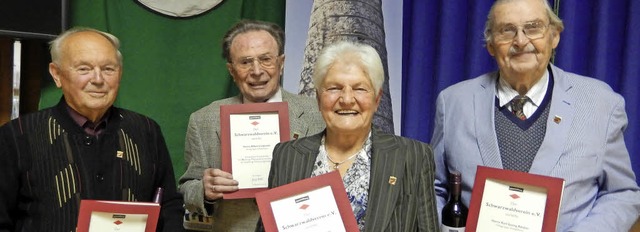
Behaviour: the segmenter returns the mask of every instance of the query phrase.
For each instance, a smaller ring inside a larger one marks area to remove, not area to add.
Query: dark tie
[[[526,102],[527,102],[528,98],[527,96],[522,95],[518,95],[511,100],[510,105],[511,103],[511,108],[513,112],[518,118],[522,120],[526,120],[526,117],[524,113],[523,112],[523,107]]]

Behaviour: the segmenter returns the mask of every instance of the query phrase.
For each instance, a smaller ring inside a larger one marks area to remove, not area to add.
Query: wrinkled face
[[[376,95],[371,81],[360,66],[350,63],[336,62],[328,71],[318,91],[318,100],[321,113],[326,123],[328,132],[345,133],[351,133],[358,132],[367,133],[370,129],[374,114],[377,109],[380,99],[380,94]]]
[[[234,38],[230,46],[230,55],[231,63],[227,63],[227,68],[237,86],[244,97],[252,102],[264,102],[270,98],[278,91],[280,82],[280,77],[283,70],[284,56],[279,56],[279,49],[276,41],[267,31],[250,31],[238,35]]]
[[[61,46],[61,53],[59,64],[49,63],[49,70],[57,87],[61,88],[67,103],[73,109],[91,120],[94,120],[93,116],[101,117],[114,102],[117,95],[122,72],[118,58],[116,48],[103,36],[95,32],[79,32],[68,36]]]
[[[543,73],[549,62],[554,48],[558,45],[559,39],[559,33],[553,26],[549,25],[549,20],[543,4],[540,0],[524,0],[522,1],[509,1],[496,6],[494,10],[495,21],[491,28],[493,39],[487,43],[487,48],[489,52],[496,60],[500,70],[510,76],[517,76],[517,74],[536,72]],[[525,34],[524,30],[536,24],[544,26],[541,38],[530,39]],[[512,30],[516,27],[517,33],[512,40],[498,41],[496,32]]]

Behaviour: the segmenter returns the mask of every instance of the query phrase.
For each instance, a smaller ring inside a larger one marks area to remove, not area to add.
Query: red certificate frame
[[[255,195],[259,210],[265,230],[265,232],[278,231],[277,226],[271,205],[271,202],[298,195],[328,186],[330,186],[346,231],[359,231],[359,229],[344,187],[342,179],[338,171],[334,171],[329,173],[305,179],[277,187],[266,191],[260,192]]]
[[[507,182],[525,186],[531,186],[546,189],[547,193],[546,202],[542,227],[542,232],[552,232],[556,231],[558,216],[564,188],[564,180],[560,178],[533,174],[517,171],[494,168],[483,166],[478,166],[471,198],[468,217],[466,224],[466,231],[475,232],[478,225],[478,220],[486,182],[489,179]]]
[[[146,223],[145,232],[155,232],[158,220],[161,206],[157,203],[139,202],[115,201],[91,200],[81,200],[77,226],[77,232],[88,232],[90,228],[90,223],[93,212],[101,212],[117,214],[144,214],[148,215]]]
[[[233,174],[231,153],[230,118],[232,114],[257,114],[278,113],[280,142],[288,141],[290,137],[288,106],[287,102],[273,102],[269,103],[256,103],[244,104],[224,105],[220,106],[221,140],[221,163],[222,170]],[[255,198],[255,193],[269,189],[265,187],[266,188],[257,188],[241,189],[235,192],[222,194],[224,199]]]

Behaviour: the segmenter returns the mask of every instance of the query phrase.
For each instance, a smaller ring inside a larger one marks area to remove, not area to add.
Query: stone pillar
[[[312,80],[313,68],[317,57],[322,49],[327,45],[337,41],[341,41],[345,40],[368,44],[373,47],[378,51],[384,67],[385,79],[382,88],[383,91],[381,101],[378,109],[374,116],[373,123],[384,131],[393,134],[394,132],[392,105],[388,85],[389,80],[387,56],[381,0],[314,0],[305,50],[303,68],[301,75],[300,86],[300,93],[309,96],[315,96],[315,87]]]

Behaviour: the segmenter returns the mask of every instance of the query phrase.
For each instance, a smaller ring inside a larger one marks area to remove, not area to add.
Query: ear
[[[380,89],[378,94],[377,95],[375,101],[377,106],[378,105],[379,105],[381,98],[383,94],[383,90],[381,89]]]
[[[491,42],[489,40],[487,43],[486,41],[486,46],[487,50],[492,57],[495,57],[495,48]]]
[[[60,78],[61,78],[61,71],[58,67],[57,65],[52,62],[50,63],[49,64],[49,72],[51,75],[56,85],[56,87],[60,88],[62,85]]]
[[[560,39],[560,32],[556,31],[558,30],[553,30],[552,33],[552,48],[554,49],[558,46]]]
[[[281,74],[285,73],[284,72],[284,70],[285,56],[283,53],[281,56],[282,58],[280,59],[282,59],[280,64]]]
[[[315,92],[316,93],[315,96],[317,102],[318,108],[319,110],[321,106],[320,104],[320,100],[321,96],[320,97],[320,92],[317,88]]]

